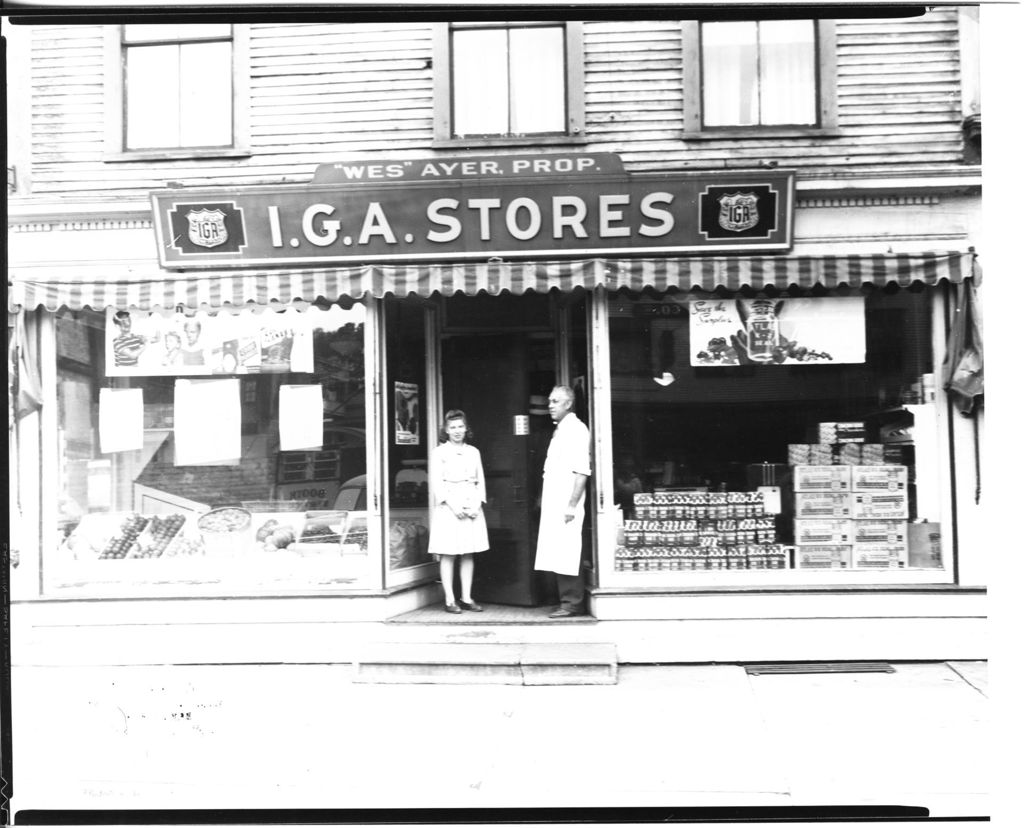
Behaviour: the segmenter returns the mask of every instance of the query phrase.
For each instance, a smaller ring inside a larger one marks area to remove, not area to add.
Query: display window
[[[57,468],[56,544],[43,558],[44,591],[77,590],[134,594],[184,588],[190,592],[350,588],[371,585],[365,491],[353,496],[351,481],[366,478],[365,306],[351,305],[227,308],[205,311],[63,311],[56,319]]]
[[[618,516],[610,580],[660,583],[674,579],[690,584],[929,582],[950,581],[949,523],[939,409],[935,401],[936,332],[933,320],[941,307],[941,288],[901,288],[763,293],[750,292],[611,294],[608,307],[614,502]]]

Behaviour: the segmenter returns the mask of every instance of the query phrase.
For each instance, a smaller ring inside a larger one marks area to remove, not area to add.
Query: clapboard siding
[[[935,166],[960,164],[962,157],[957,13],[955,9],[938,9],[921,18],[906,20],[877,20],[837,21],[836,28],[836,80],[839,135],[834,138],[757,140],[749,139],[683,140],[686,147],[685,167],[727,168],[769,160],[796,169]],[[653,148],[637,147],[628,155],[635,169],[656,169],[663,165]]]
[[[271,26],[254,28],[251,40],[251,142],[254,152],[248,171],[258,177],[282,173],[282,156],[299,148],[321,153],[303,165],[310,173],[318,163],[354,153],[371,152],[380,154],[430,145],[433,129],[431,58],[433,54],[431,26],[366,24],[335,27],[313,24],[283,29]]]
[[[679,137],[682,133],[682,37],[679,23],[672,21],[634,21],[623,23],[602,21],[585,26],[584,43],[584,97],[587,116],[587,136],[594,150],[620,153],[627,164],[629,160],[627,149],[636,146],[671,146],[670,154],[680,151]]]
[[[31,136],[34,188],[37,192],[79,189],[65,182],[71,170],[80,167],[96,167],[96,159],[102,156],[104,141],[104,48],[102,32],[96,27],[48,27],[33,31],[31,78]],[[88,190],[97,176],[93,173],[86,184]]]
[[[99,25],[45,26],[32,30],[31,113],[34,193],[136,196],[174,180],[188,186],[307,181],[318,164],[358,155],[414,157],[433,152],[433,29],[429,23],[381,22],[360,24],[253,24],[249,32],[249,157],[121,162],[105,162],[105,30]],[[618,152],[629,169],[641,171],[739,168],[770,161],[804,171],[829,169],[909,169],[962,164],[958,10],[940,7],[921,17],[898,20],[841,20],[836,23],[836,75],[838,134],[830,136],[694,139],[684,133],[684,72],[683,25],[672,20],[586,21],[584,25],[584,87],[586,151]],[[501,155],[522,152],[523,148],[505,146],[490,150]]]

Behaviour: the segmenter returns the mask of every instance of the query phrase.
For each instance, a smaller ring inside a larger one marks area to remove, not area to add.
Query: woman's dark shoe
[[[445,604],[445,612],[451,613],[460,614],[462,610],[460,608],[457,604]]]
[[[459,603],[462,608],[474,612],[483,612],[483,607],[476,603],[472,601],[467,602],[460,600]]]

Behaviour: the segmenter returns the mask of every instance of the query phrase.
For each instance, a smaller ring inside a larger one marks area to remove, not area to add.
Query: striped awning
[[[9,306],[13,308],[135,308],[139,309],[282,303],[374,295],[440,295],[539,291],[605,288],[702,290],[752,288],[825,287],[922,283],[930,286],[944,280],[957,284],[976,273],[975,254],[967,250],[903,254],[605,259],[392,265],[374,264],[343,268],[275,269],[175,272],[162,271],[155,263],[10,268]]]

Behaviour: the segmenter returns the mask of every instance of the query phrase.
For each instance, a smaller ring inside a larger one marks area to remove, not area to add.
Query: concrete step
[[[616,685],[618,663],[615,645],[603,643],[535,643],[513,644],[456,642],[450,643],[420,643],[378,642],[370,645],[353,660],[354,681],[362,683],[442,683],[465,684],[478,683],[536,685]]]

